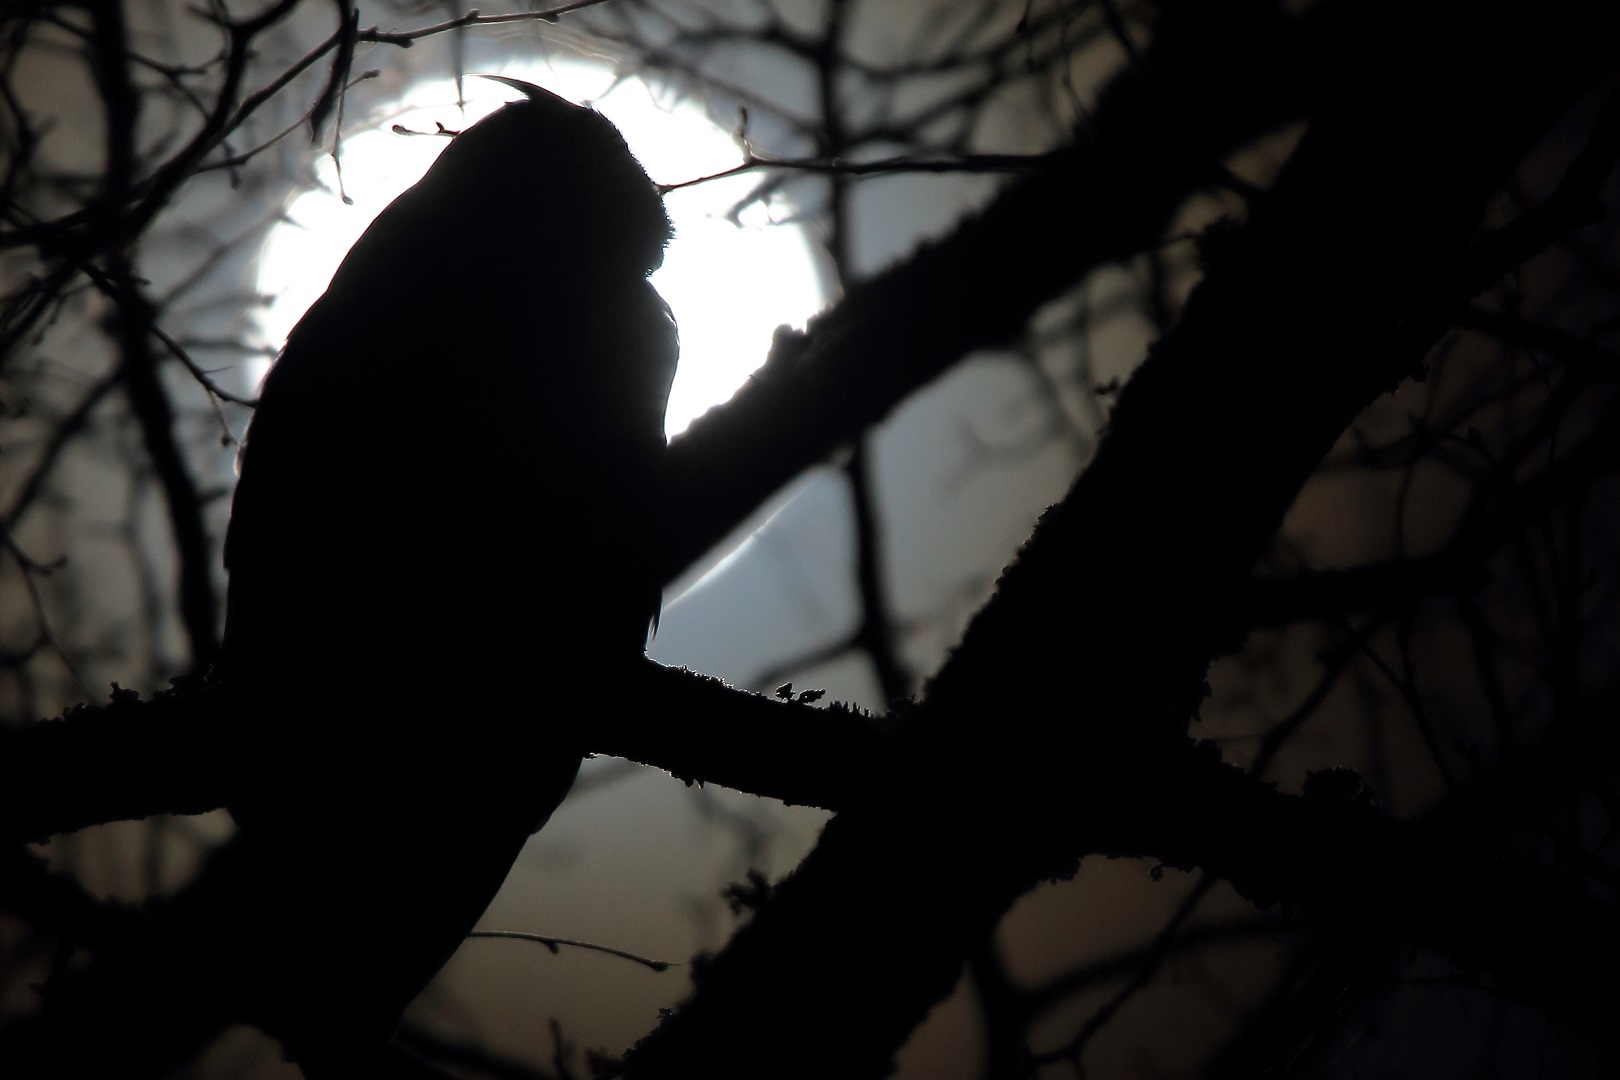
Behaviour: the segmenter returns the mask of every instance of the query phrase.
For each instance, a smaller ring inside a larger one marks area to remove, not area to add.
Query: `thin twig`
[[[673,962],[652,959],[614,948],[584,941],[559,938],[530,933],[513,931],[472,931],[467,938],[488,938],[511,939],[530,941],[544,945],[554,954],[558,954],[561,946],[565,946],[600,952],[637,963],[656,972],[662,972],[677,964]]]

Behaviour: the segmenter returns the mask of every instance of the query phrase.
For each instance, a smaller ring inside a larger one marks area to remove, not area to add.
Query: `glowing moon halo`
[[[763,360],[777,325],[801,326],[825,301],[810,247],[800,227],[772,223],[792,216],[795,208],[777,199],[749,205],[735,224],[725,218],[757,180],[744,174],[672,191],[665,200],[677,233],[653,282],[674,310],[681,334],[681,362],[666,417],[666,431],[675,435],[709,407],[727,400]],[[344,255],[378,213],[423,175],[449,140],[374,129],[346,133],[342,145],[343,189],[353,203],[340,200],[335,166],[328,157],[318,164],[322,186],[298,196],[288,208],[285,223],[272,229],[259,263],[257,290],[271,299],[259,324],[266,340],[277,346],[326,286]],[[649,85],[632,78],[616,81],[608,70],[587,64],[552,63],[541,68],[508,67],[500,73],[542,85],[571,100],[589,102],[617,125],[655,182],[675,183],[718,174],[743,162],[735,140],[690,101],[660,102]],[[464,82],[465,110],[456,107],[456,86],[449,80],[420,81],[404,96],[392,124],[417,132],[464,128],[517,96],[508,86],[470,77]]]

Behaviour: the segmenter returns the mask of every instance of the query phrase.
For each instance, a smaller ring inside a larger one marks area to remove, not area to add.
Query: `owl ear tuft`
[[[559,101],[563,99],[539,86],[522,80],[502,75],[474,73],[469,73],[471,77],[494,81],[508,86],[518,91],[531,101],[542,102],[550,100]]]

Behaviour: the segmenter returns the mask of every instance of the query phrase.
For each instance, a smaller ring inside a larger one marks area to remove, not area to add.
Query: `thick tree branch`
[[[788,338],[733,401],[701,418],[669,447],[667,517],[659,532],[664,576],[671,580],[745,519],[771,493],[885,417],[907,397],[977,350],[1005,345],[1022,333],[1036,309],[1097,268],[1125,261],[1158,242],[1175,212],[1196,191],[1219,180],[1228,154],[1307,109],[1318,39],[1337,32],[1339,10],[1302,20],[1277,19],[1264,4],[1172,6],[1140,72],[1128,72],[1106,88],[1073,146],[1052,155],[1040,172],[1011,184],[989,207],[904,262],[853,289],[836,307],[812,322],[804,339]]]
[[[1095,461],[1064,503],[1049,515],[936,680],[886,782],[828,824],[816,849],[706,971],[694,995],[630,1056],[631,1076],[752,1076],[767,1058],[786,1076],[876,1076],[1011,903],[1039,880],[1070,872],[1083,854],[1139,852],[1152,835],[1138,831],[1171,806],[1200,822],[1200,791],[1177,769],[1206,666],[1232,633],[1229,608],[1304,480],[1357,412],[1419,365],[1436,334],[1429,306],[1461,256],[1487,202],[1529,144],[1606,66],[1615,16],[1581,4],[1522,6],[1510,24],[1485,25],[1454,3],[1357,6],[1361,30],[1337,44],[1365,76],[1324,101],[1298,151],[1243,233],[1218,255],[1179,324],[1128,384]],[[1393,841],[1369,859],[1329,842],[1312,855],[1331,885],[1313,894],[1322,907],[1360,920],[1371,907],[1380,923],[1489,963],[1498,975],[1536,993],[1573,993],[1561,980],[1579,959],[1617,959],[1615,935],[1600,918],[1572,918],[1591,938],[1548,928],[1545,952],[1500,945],[1490,916],[1547,917],[1582,907],[1562,900],[1535,910],[1489,874],[1462,877],[1469,888],[1497,888],[1483,918],[1444,922],[1436,901],[1411,898],[1403,878],[1426,853],[1405,857]],[[1188,861],[1230,872],[1213,844],[1225,834],[1196,841]],[[1478,904],[1475,892],[1444,891],[1451,904]],[[1284,868],[1292,846],[1268,852]],[[1428,873],[1422,883],[1442,889],[1447,879]]]
[[[0,730],[0,842],[42,841],[54,835],[112,821],[138,819],[158,813],[202,813],[223,806],[231,795],[241,748],[235,745],[234,701],[220,689],[167,692],[142,702],[135,692],[115,687],[108,705],[78,705],[59,718]]]
[[[603,709],[593,721],[591,750],[662,768],[685,782],[715,784],[796,804],[836,809],[849,804],[879,773],[893,739],[894,723],[836,704],[823,708],[771,699],[727,686],[720,680],[648,662],[632,703]]]
[[[256,751],[242,742],[241,710],[250,707],[224,687],[189,683],[143,702],[134,691],[115,689],[108,705],[77,705],[63,717],[0,731],[0,842],[37,841],[93,825],[154,815],[203,813],[228,804],[235,793],[240,761]],[[840,705],[819,707],[764,698],[699,674],[663,667],[648,661],[634,686],[604,696],[592,721],[591,752],[623,757],[663,769],[686,782],[716,784],[790,803],[836,809],[849,803],[879,770],[892,740],[892,724]]]

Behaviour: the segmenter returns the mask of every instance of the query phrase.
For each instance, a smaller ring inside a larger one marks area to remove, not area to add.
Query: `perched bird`
[[[641,656],[661,591],[645,557],[678,339],[669,309],[648,282],[672,233],[660,195],[608,120],[536,87],[505,79],[526,95],[454,137],[425,177],[388,207],[355,245],[266,378],[244,448],[225,551],[230,583],[221,680],[252,697],[250,766],[232,810],[241,830],[224,869],[180,901],[219,947],[208,974],[243,1018],[274,1034],[310,1076],[364,1075],[406,1006],[455,950],[489,903],[525,841],[565,796],[583,754],[586,713]],[[261,915],[254,925],[229,922],[249,901]]]
[[[678,338],[668,307],[648,282],[672,233],[660,195],[607,119],[532,86],[506,80],[525,96],[455,136],[425,177],[378,216],[297,327],[266,379],[245,444],[226,543],[229,589],[219,687],[242,709],[235,838],[152,920],[152,929],[84,970],[50,980],[39,1017],[0,1042],[0,1072],[11,1078],[106,1075],[159,1077],[230,1022],[251,1022],[278,1039],[311,1080],[412,1074],[387,1044],[403,1010],[457,948],[496,892],[524,843],[563,799],[581,760],[588,716],[640,661],[661,588],[648,554]]]

